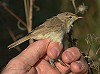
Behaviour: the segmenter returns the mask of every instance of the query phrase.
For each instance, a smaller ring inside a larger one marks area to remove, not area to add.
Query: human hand
[[[62,48],[62,46],[61,46],[57,43],[51,42],[48,40],[40,40],[38,41],[37,41],[31,44],[23,51],[17,56],[10,61],[2,72],[1,74],[64,74],[68,73],[69,70],[71,70],[71,74],[85,74],[86,71],[87,73],[88,68],[87,64],[82,60],[79,59],[80,57],[81,56],[79,51],[78,48],[74,47],[68,49],[63,52],[62,57],[62,61],[67,65],[65,66],[62,65],[58,62],[55,63],[56,67],[55,68],[50,65],[48,61],[48,56],[53,59],[57,58]],[[67,66],[68,65],[70,66]]]

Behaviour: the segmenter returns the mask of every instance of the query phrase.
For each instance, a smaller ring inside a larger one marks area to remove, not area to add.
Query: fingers
[[[69,66],[63,66],[59,63],[57,61],[56,66],[61,73],[63,74],[68,73],[68,72],[71,68],[71,71],[75,74],[76,73],[80,73],[78,74],[82,73],[81,74],[86,72],[88,69],[88,68],[87,64],[83,61],[82,60],[78,61],[76,60],[79,60],[81,56],[81,55],[78,48],[75,47],[69,48],[63,52],[62,57],[63,62],[67,65],[70,64],[70,68],[69,70]],[[55,59],[59,54],[62,48],[63,47],[59,45],[59,44],[51,42],[48,47],[47,53],[50,58]]]
[[[81,53],[80,55],[79,49],[75,47],[70,47],[72,48],[69,48],[63,52],[62,57],[63,62],[67,65],[65,66],[61,65],[60,63],[56,63],[56,66],[61,73],[64,74],[68,73],[70,69],[71,73],[72,74],[86,74],[84,73],[88,71],[88,66],[86,62],[84,60],[80,59]]]
[[[61,73],[61,74],[65,74],[69,72],[70,72],[70,67],[69,66],[65,66],[58,62],[55,63],[55,64],[57,68]]]
[[[72,48],[69,48],[63,52],[62,57],[63,62],[67,63],[67,64],[77,60],[79,59],[81,55],[80,54],[79,49],[75,47],[70,47]]]
[[[42,59],[39,63],[38,65],[37,63],[36,69],[38,73],[39,74],[62,74],[57,70],[58,69],[53,67],[48,63],[50,62],[45,61],[47,60]]]
[[[44,56],[47,50],[47,48],[49,44],[50,41],[48,40],[42,40],[35,42],[29,45],[28,48],[27,48],[16,57],[11,60],[7,65],[3,72],[6,74],[7,71],[7,74],[16,74],[14,73],[19,74],[24,74],[31,69],[34,64],[42,57]],[[35,72],[36,71],[34,67],[33,72]]]
[[[71,71],[74,73],[83,74],[87,72],[88,70],[88,65],[83,61],[82,60],[78,61],[72,62],[70,66],[71,66]]]
[[[47,48],[49,44],[50,41],[48,40],[40,40],[38,41],[37,41],[31,44],[20,54],[15,58],[16,62],[17,60],[20,61],[23,65],[25,67],[29,66],[28,65],[32,66],[42,57],[46,54]]]
[[[9,69],[9,66],[11,70],[13,70],[13,69],[18,72],[20,72],[20,70],[23,70],[21,72],[26,73],[28,71],[31,73],[31,72],[35,72],[36,71],[34,67],[32,71],[30,71],[28,70],[31,70],[34,65],[36,65],[37,61],[38,63],[40,59],[41,58],[46,55],[46,52],[50,57],[51,58],[56,58],[59,54],[61,49],[61,45],[60,47],[58,43],[51,42],[50,44],[50,41],[46,39],[44,40],[40,40],[35,42],[31,44],[23,51],[17,56],[10,61],[7,66],[8,66],[6,69]],[[51,66],[48,62],[49,66],[47,66],[51,68]],[[58,71],[57,69],[55,72]],[[57,49],[57,54],[56,52]],[[42,68],[41,70],[43,70]]]
[[[52,59],[53,59],[57,58],[60,53],[61,49],[62,49],[62,45],[59,45],[59,43],[51,42],[48,47],[47,51],[47,55]]]

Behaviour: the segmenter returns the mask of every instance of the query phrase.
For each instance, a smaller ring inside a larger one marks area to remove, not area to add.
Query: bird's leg
[[[64,66],[66,66],[70,67],[64,63],[61,59],[61,55],[63,53],[60,53],[60,56],[59,54],[58,58],[54,59],[49,58],[49,62],[53,68],[54,66],[55,68],[55,62],[59,62],[60,64]]]
[[[55,68],[55,61],[53,59],[49,58],[49,62],[53,68],[54,66]]]
[[[63,51],[62,51],[59,56],[55,59],[54,58],[54,63],[57,62],[58,62],[62,65],[64,66],[68,66],[69,68],[69,65],[67,65],[63,62],[61,58]]]

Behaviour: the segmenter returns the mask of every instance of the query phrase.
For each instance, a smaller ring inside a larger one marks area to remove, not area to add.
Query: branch
[[[13,16],[18,20],[27,28],[26,24],[16,15],[9,9],[0,2],[0,5]]]
[[[33,0],[30,0],[30,4],[29,13],[29,24],[27,25],[28,29],[28,33],[30,33],[32,30],[32,16],[33,4]],[[32,43],[34,41],[31,39],[30,38],[29,43]]]
[[[32,14],[33,4],[33,0],[30,0],[30,4],[29,15],[29,19],[28,32],[30,33],[32,30]]]
[[[28,0],[24,0],[24,4],[26,17],[27,25],[30,23],[29,22],[29,18],[28,20],[29,16],[29,1]],[[27,26],[27,30],[28,30],[28,26]]]

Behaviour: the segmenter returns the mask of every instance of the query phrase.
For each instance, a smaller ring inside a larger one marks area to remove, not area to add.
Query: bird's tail
[[[28,36],[26,36],[13,43],[8,46],[9,50],[10,49],[26,41],[30,39],[30,37]]]

